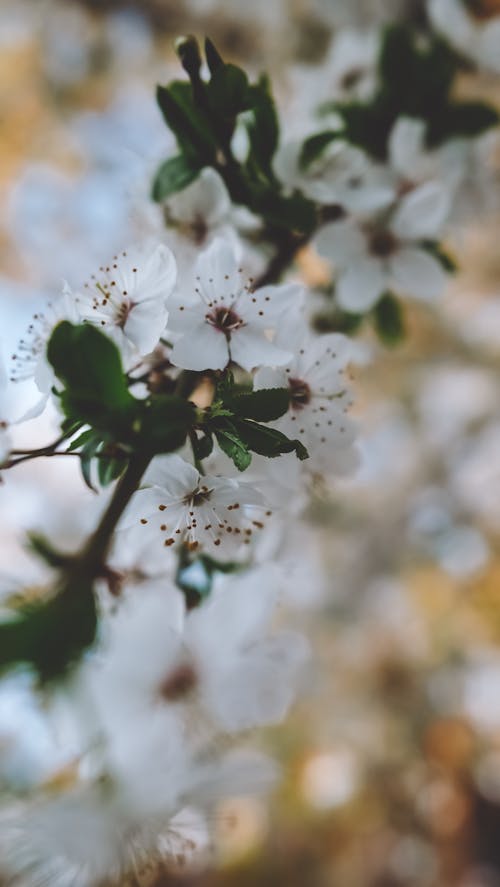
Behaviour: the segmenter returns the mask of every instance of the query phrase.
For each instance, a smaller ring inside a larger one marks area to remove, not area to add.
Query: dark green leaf
[[[174,81],[167,87],[157,86],[157,101],[167,124],[176,137],[179,146],[186,157],[193,166],[200,167],[206,165],[213,165],[217,147],[208,122],[194,103],[191,83],[180,81]]]
[[[379,337],[384,344],[391,346],[398,344],[404,337],[405,332],[404,327],[401,305],[392,293],[388,292],[383,295],[374,308],[375,328]]]
[[[214,432],[221,450],[231,459],[238,470],[243,471],[247,469],[251,462],[251,456],[248,446],[244,443],[230,422],[225,420],[223,428],[215,428]]]
[[[300,461],[308,458],[308,452],[300,441],[290,439],[279,431],[246,419],[235,419],[233,424],[241,440],[251,451],[271,458],[276,457],[284,453],[295,452]]]
[[[157,202],[161,202],[173,194],[184,189],[195,180],[199,173],[199,168],[192,165],[184,155],[180,155],[175,157],[170,158],[161,165],[154,180],[152,188],[152,198]]]
[[[257,84],[250,86],[248,92],[250,108],[252,113],[247,118],[247,129],[249,137],[251,157],[272,182],[275,177],[272,169],[271,162],[277,148],[279,139],[279,122],[273,97],[270,90],[269,80],[266,75],[262,75]]]
[[[341,131],[327,130],[310,137],[303,142],[299,158],[299,167],[304,171],[315,160],[320,156],[326,147],[334,140],[344,136]]]
[[[204,432],[199,438],[194,432],[191,437],[191,441],[195,458],[198,460],[202,460],[208,457],[211,453],[213,449],[213,439],[210,432]]]
[[[272,388],[259,390],[226,398],[224,405],[239,417],[251,419],[260,422],[269,422],[278,419],[287,412],[290,402],[289,388]]]
[[[141,447],[155,454],[171,452],[180,448],[185,442],[189,431],[195,423],[196,411],[194,404],[175,395],[157,395],[144,405],[141,424],[140,437]]]
[[[240,68],[232,64],[225,64],[215,69],[207,88],[209,100],[212,109],[224,118],[234,118],[241,112],[249,109],[248,78],[244,71]]]
[[[68,667],[80,657],[84,650],[92,644],[95,638],[97,619],[95,601],[91,584],[83,578],[73,582],[71,588],[64,589],[49,600],[31,606],[0,625],[0,670],[22,663],[31,665],[38,673],[42,680],[48,680],[64,674]]]
[[[212,41],[208,38],[205,39],[205,53],[208,67],[212,75],[220,68],[224,65],[224,62]]]
[[[431,254],[441,265],[446,272],[451,273],[455,273],[458,269],[457,263],[451,255],[443,248],[439,242],[431,240],[425,240],[421,242],[421,247]]]
[[[68,555],[63,554],[55,549],[46,537],[39,533],[35,532],[28,532],[28,542],[32,551],[36,554],[50,566],[54,568],[60,568],[65,566],[69,560]]]
[[[115,429],[129,424],[130,414],[135,408],[136,401],[129,392],[127,381],[122,368],[120,354],[113,342],[91,324],[75,325],[63,320],[53,331],[47,347],[47,357],[59,379],[64,383],[65,389],[60,395],[62,407],[67,416],[104,429]]]

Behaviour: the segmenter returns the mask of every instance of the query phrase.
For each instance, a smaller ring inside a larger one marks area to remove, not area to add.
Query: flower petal
[[[233,333],[231,337],[230,348],[231,358],[244,369],[248,371],[260,366],[280,366],[289,362],[293,356],[292,353],[279,348],[267,339],[265,334],[247,327],[243,327]]]
[[[401,200],[392,220],[391,229],[397,237],[410,240],[435,237],[439,234],[450,211],[451,203],[450,191],[441,183],[432,180],[417,188]]]
[[[358,260],[356,264],[351,267],[344,273],[340,277],[337,284],[336,293],[337,302],[344,310],[356,313],[363,313],[371,309],[387,287],[388,278],[380,262],[367,258]]]
[[[398,252],[391,261],[391,271],[400,288],[409,294],[421,300],[431,300],[439,296],[446,285],[448,277],[440,263],[429,253],[421,249],[408,247]]]
[[[174,344],[170,359],[174,365],[184,369],[199,371],[210,369],[224,369],[229,361],[229,354],[228,343],[224,334],[205,321],[200,321],[192,325],[190,332],[182,336],[180,340]]]

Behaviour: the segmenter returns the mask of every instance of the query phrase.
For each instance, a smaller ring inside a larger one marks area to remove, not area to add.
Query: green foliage
[[[105,431],[122,429],[128,426],[135,407],[135,400],[129,392],[119,353],[114,343],[91,324],[76,325],[63,321],[57,325],[51,336],[47,348],[47,355],[56,375],[66,387],[59,393],[61,406],[68,419],[88,424]]]
[[[452,256],[443,248],[439,242],[432,240],[425,240],[419,245],[434,257],[442,266],[445,271],[449,273],[455,273],[458,267],[456,262]]]
[[[386,292],[377,303],[374,309],[374,319],[375,329],[380,339],[385,345],[394,346],[400,342],[404,337],[405,330],[404,325],[401,304],[392,293]]]
[[[300,194],[285,194],[273,171],[272,162],[279,140],[279,124],[268,78],[263,74],[256,83],[250,83],[246,74],[241,68],[224,61],[211,41],[206,40],[205,49],[210,75],[206,82],[200,78],[199,49],[191,37],[182,40],[177,47],[183,66],[189,75],[190,82],[175,81],[166,86],[158,86],[157,99],[166,122],[176,137],[180,155],[165,162],[158,171],[153,186],[153,199],[161,200],[182,189],[193,180],[203,166],[212,166],[222,177],[234,203],[245,205],[265,222],[267,231],[311,233],[317,224],[315,204]],[[249,154],[243,162],[238,162],[232,153],[231,142],[238,121],[247,128],[249,139]]]
[[[290,402],[289,388],[273,388],[257,390],[247,393],[226,396],[223,401],[225,407],[238,417],[251,419],[260,422],[269,422],[278,419],[287,412]]]
[[[199,173],[199,168],[191,164],[184,155],[178,155],[167,160],[161,165],[156,174],[152,188],[152,198],[157,202],[161,202],[173,194],[185,188],[195,180]]]
[[[483,102],[459,102],[452,97],[453,82],[460,66],[460,60],[442,39],[434,34],[423,41],[419,33],[405,25],[394,25],[386,29],[378,65],[379,84],[375,96],[368,102],[334,103],[327,106],[327,110],[334,110],[341,115],[344,123],[344,135],[349,141],[365,150],[376,159],[383,160],[387,158],[389,135],[397,119],[403,115],[426,121],[426,136],[428,148],[436,147],[452,137],[475,137],[499,122],[499,116],[495,109]]]
[[[95,327],[89,324],[73,325],[65,321],[56,327],[48,343],[47,356],[64,388],[57,392],[66,418],[63,427],[69,434],[86,425],[91,428],[85,428],[69,446],[68,451],[78,452],[85,483],[94,490],[96,480],[102,486],[106,486],[121,475],[132,453],[139,452],[149,455],[172,452],[183,445],[196,420],[196,408],[192,403],[177,395],[157,394],[143,400],[136,399],[130,394],[127,377],[122,368],[120,354],[114,343]],[[97,479],[93,478],[96,465]]]
[[[96,606],[91,583],[85,577],[74,581],[70,587],[64,588],[49,599],[32,605],[13,615],[12,619],[0,624],[0,670],[19,664],[27,664],[33,667],[42,681],[52,679],[64,673],[94,641],[97,624]]]
[[[330,143],[342,135],[338,131],[330,130],[326,130],[308,138],[303,142],[299,159],[299,165],[301,169],[305,170],[318,158]]]

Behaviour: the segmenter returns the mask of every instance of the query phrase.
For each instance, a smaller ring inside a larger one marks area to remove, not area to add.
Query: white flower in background
[[[184,189],[169,197],[163,204],[165,216],[168,223],[176,227],[179,233],[189,239],[198,247],[206,244],[207,240],[222,230],[230,228],[230,215],[232,207],[229,195],[222,179],[218,173],[212,168],[208,167],[203,169],[198,177]]]
[[[295,320],[285,324],[278,335],[278,340],[286,340],[294,350],[295,356],[286,368],[272,369],[262,368],[255,374],[255,388],[285,387],[290,391],[290,408],[274,425],[292,439],[297,438],[307,447],[310,458],[305,465],[312,472],[332,471],[337,474],[348,474],[358,465],[358,455],[354,445],[356,433],[354,424],[347,414],[352,402],[346,372],[350,354],[350,342],[343,336],[335,333],[319,336],[304,333],[304,323],[302,318],[296,316]]]
[[[319,232],[315,240],[319,253],[334,263],[337,274],[336,295],[339,306],[347,311],[363,313],[371,309],[386,290],[394,289],[422,300],[432,300],[441,293],[446,283],[447,275],[440,262],[422,246],[422,241],[438,238],[449,211],[449,197],[447,189],[435,182],[428,182],[402,197],[388,219],[361,224],[352,219],[326,225]]]
[[[193,294],[179,296],[171,306],[168,329],[181,336],[174,344],[170,360],[175,366],[191,370],[224,369],[231,360],[249,371],[259,365],[279,365],[287,362],[291,353],[276,346],[268,337],[269,332],[275,330],[282,316],[293,307],[299,298],[300,288],[295,285],[267,286],[252,291],[252,281],[245,282],[232,246],[217,238],[197,261],[194,272],[195,280]]]
[[[410,117],[400,117],[393,126],[389,138],[388,147],[390,167],[396,175],[397,180],[396,189],[401,194],[408,193],[419,185],[433,179],[441,180],[440,175],[441,171],[437,151],[429,151],[425,145],[427,123],[421,119]]]
[[[375,90],[377,82],[376,70],[380,46],[380,30],[364,30],[342,29],[335,36],[329,53],[321,71],[321,80],[326,84],[328,92],[325,96],[325,101],[367,101],[371,99]]]
[[[475,17],[463,0],[428,0],[428,11],[433,24],[449,42],[466,56],[474,61],[481,67],[500,73],[500,12],[497,5],[491,4],[491,12],[488,16],[488,4],[484,3],[485,14]]]
[[[151,755],[144,756],[144,723],[152,725],[151,737],[155,734],[165,744],[172,731],[180,738],[180,748],[184,753],[189,745],[189,733],[179,727],[201,718],[205,725],[204,731],[231,733],[282,720],[295,695],[297,677],[306,657],[306,645],[302,636],[290,631],[269,631],[277,600],[279,574],[272,567],[267,566],[217,579],[209,599],[185,617],[184,625],[179,625],[172,601],[173,589],[161,582],[128,599],[110,622],[110,636],[106,654],[91,675],[91,688],[97,699],[103,722],[107,723],[111,745],[124,742],[130,753],[130,734],[137,733],[137,745],[132,756],[151,769],[151,779],[160,778],[161,758],[155,753],[155,766],[151,768]],[[130,770],[124,766],[122,780],[130,780]],[[197,731],[193,731],[193,749],[197,747]],[[128,736],[122,737],[125,724],[130,724]],[[172,774],[167,767],[164,774],[174,783]]]
[[[23,381],[29,379],[33,379],[38,389],[44,396],[40,404],[43,409],[55,381],[54,373],[46,357],[47,344],[52,332],[57,324],[65,319],[74,322],[79,321],[72,296],[66,284],[58,301],[48,303],[45,307],[34,314],[24,336],[19,342],[18,346],[11,358],[10,374],[12,381]]]
[[[176,263],[172,253],[165,245],[160,244],[140,250],[135,247],[116,256],[109,265],[101,267],[98,274],[94,275],[80,293],[74,295],[74,301],[81,320],[94,324],[113,339],[120,348],[126,361],[136,355],[145,355],[152,351],[164,332],[168,316],[167,302],[176,283]]]
[[[357,213],[369,213],[388,206],[394,200],[394,191],[387,171],[374,165],[363,151],[339,139],[334,139],[306,168],[302,169],[300,163],[301,152],[304,139],[298,139],[284,144],[278,149],[273,162],[275,173],[283,183],[293,189],[297,188],[308,197],[322,204],[338,204],[349,211]]]
[[[135,525],[159,545],[168,548],[176,544],[182,544],[191,551],[198,550],[217,556],[235,555],[241,545],[249,545],[254,532],[261,529],[266,512],[263,497],[249,485],[231,478],[199,474],[197,469],[176,455],[156,458],[146,473],[144,483],[148,486],[134,495],[123,526]]]

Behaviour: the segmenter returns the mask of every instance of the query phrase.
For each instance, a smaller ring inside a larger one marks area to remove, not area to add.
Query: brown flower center
[[[192,664],[185,662],[180,664],[165,678],[160,687],[160,697],[168,702],[177,702],[194,690],[198,682],[198,676]]]
[[[211,313],[206,315],[207,322],[222,332],[228,337],[234,331],[244,325],[244,321],[231,309],[224,307],[218,307]]]
[[[398,242],[396,237],[389,230],[378,230],[371,234],[369,242],[369,249],[372,255],[382,258],[386,258],[394,253],[398,247]]]
[[[311,399],[311,391],[309,386],[305,381],[294,378],[289,378],[288,380],[290,392],[290,400],[292,409],[299,410],[309,403]]]

